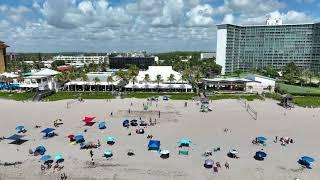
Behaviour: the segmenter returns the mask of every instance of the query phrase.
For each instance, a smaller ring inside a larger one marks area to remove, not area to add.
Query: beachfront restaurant
[[[208,91],[213,90],[211,91],[234,92],[242,92],[253,93],[260,92],[261,90],[260,86],[260,82],[244,78],[217,78],[209,79],[203,78],[205,79],[202,79],[203,88]]]
[[[91,72],[86,74],[88,78],[88,81],[81,81],[80,79],[71,81],[67,83],[64,85],[64,89],[68,91],[110,91],[117,90],[119,87],[121,83],[121,82],[115,75],[115,71],[110,71],[108,72]],[[113,76],[113,82],[108,82],[107,80],[109,76]],[[94,81],[97,79],[99,79],[99,81]]]

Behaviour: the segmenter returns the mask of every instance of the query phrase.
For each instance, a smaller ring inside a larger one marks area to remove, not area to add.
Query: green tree
[[[108,86],[111,85],[109,84],[114,82],[113,76],[111,75],[107,77],[107,80]],[[113,83],[111,86],[113,92]]]
[[[176,80],[174,74],[170,74],[169,78],[168,76],[168,80],[170,83],[171,86],[172,82]]]
[[[238,78],[240,78],[241,70],[237,69],[233,72],[237,75]]]
[[[98,87],[97,83],[101,81],[100,80],[97,76],[96,78],[95,76],[94,81],[96,87],[96,91],[98,91]]]
[[[150,75],[149,74],[145,74],[144,79],[143,80],[148,83],[149,81],[150,83]]]

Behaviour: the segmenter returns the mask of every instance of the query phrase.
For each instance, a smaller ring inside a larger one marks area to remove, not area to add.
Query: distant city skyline
[[[320,2],[316,0],[14,0],[0,0],[0,40],[9,45],[8,51],[19,52],[105,52],[120,51],[124,52],[133,51],[161,52],[170,51],[216,51],[216,42],[217,24],[228,23],[240,25],[251,24],[264,24],[268,17],[281,17],[283,24],[320,22]]]

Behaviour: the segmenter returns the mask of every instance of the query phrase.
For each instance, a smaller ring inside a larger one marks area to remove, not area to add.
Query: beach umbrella
[[[191,141],[186,139],[183,139],[178,142],[179,146],[189,146],[192,142]]]
[[[76,137],[73,135],[68,135],[67,137],[70,139],[74,139]]]
[[[170,151],[168,150],[161,150],[160,153],[160,157],[166,159],[167,157],[168,159],[170,155]]]
[[[257,140],[260,141],[266,141],[268,139],[265,137],[257,137]]]
[[[44,155],[46,156],[42,156],[40,159],[40,161],[44,161],[45,162],[49,160],[51,160],[51,156],[49,155]]]
[[[130,125],[130,121],[128,120],[124,120],[123,123],[123,127],[128,127]]]
[[[206,162],[204,164],[208,166],[213,166],[214,165],[214,161],[212,159],[208,159],[204,161]]]
[[[161,150],[160,153],[162,155],[166,155],[170,154],[170,151],[168,150]]]
[[[113,156],[113,154],[111,150],[105,150],[104,153],[105,157],[107,157],[108,158]]]
[[[24,130],[25,127],[21,125],[17,125],[19,126],[16,126],[15,130],[20,131]]]
[[[129,149],[127,153],[128,156],[132,156],[135,155],[134,151],[131,149]]]
[[[82,135],[78,135],[74,137],[74,140],[77,142],[84,142],[85,141],[83,136]]]
[[[268,156],[267,155],[266,153],[262,151],[258,151],[257,153],[256,151],[256,157],[260,158],[264,158]]]
[[[233,149],[229,151],[231,154],[238,154],[239,152],[234,149]]]
[[[104,140],[108,143],[109,141],[110,143],[115,142],[115,138],[113,137],[109,137]]]
[[[106,122],[100,122],[98,126],[99,129],[103,129],[106,128]]]
[[[38,146],[35,150],[36,155],[37,153],[41,155],[44,155],[46,151],[46,148],[43,146]]]
[[[315,161],[314,158],[308,156],[304,156],[300,158],[302,159],[301,160],[305,161],[309,163],[311,163]]]

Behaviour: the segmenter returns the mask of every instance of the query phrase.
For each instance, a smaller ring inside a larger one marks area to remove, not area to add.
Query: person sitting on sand
[[[219,168],[221,168],[221,166],[219,162],[216,162],[216,166]]]
[[[62,173],[61,176],[61,180],[67,180],[67,177],[65,173]]]
[[[43,173],[45,173],[45,169],[46,169],[44,165],[42,163],[41,166],[41,173],[45,174]]]

